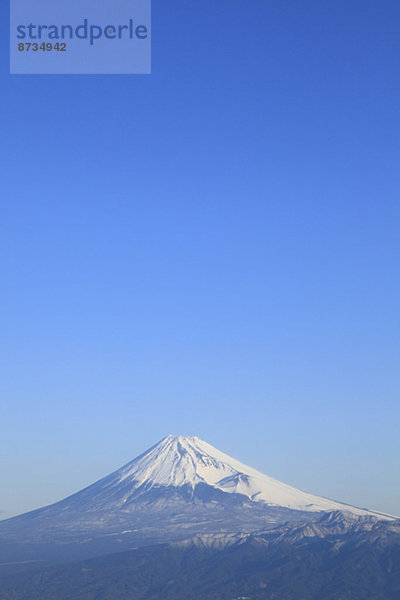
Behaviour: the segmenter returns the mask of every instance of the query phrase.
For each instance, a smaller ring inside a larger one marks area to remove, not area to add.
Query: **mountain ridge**
[[[372,517],[382,520],[393,520],[392,516],[351,506],[304,492],[265,475],[227,455],[195,436],[174,436],[170,435],[116,471],[78,492],[56,503],[0,522],[0,573],[5,564],[10,562],[75,560],[152,544],[175,541],[199,534],[221,534],[235,532],[252,532],[287,521],[310,521],[319,513],[335,511],[348,511],[356,517]]]
[[[83,492],[90,490],[92,500],[97,487],[99,493],[107,492],[115,499],[115,489],[121,489],[120,499],[121,507],[129,508],[129,503],[154,488],[163,487],[180,488],[188,485],[193,489],[200,484],[208,485],[219,491],[230,494],[239,494],[251,501],[306,512],[313,512],[337,510],[349,510],[357,514],[373,514],[383,518],[391,518],[392,515],[353,506],[297,489],[260,472],[229,456],[196,436],[168,435],[148,450],[112,473],[70,497],[75,497]]]
[[[361,517],[348,513],[337,511],[316,517],[307,523],[283,523],[267,530],[247,534],[239,533],[197,536],[177,542],[145,547],[62,566],[52,567],[0,579],[0,599],[5,600],[123,600],[184,600],[237,600],[244,597],[250,600],[321,600],[351,600],[355,598],[366,600],[398,600],[400,591],[400,521],[387,521],[368,516]]]

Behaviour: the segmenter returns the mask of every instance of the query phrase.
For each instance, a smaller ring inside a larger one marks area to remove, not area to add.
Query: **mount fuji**
[[[52,561],[75,560],[157,543],[174,541],[201,534],[219,534],[237,532],[252,532],[274,526],[281,522],[313,520],[318,512],[345,511],[358,517],[371,516],[388,521],[392,516],[351,506],[302,491],[274,479],[234,459],[195,436],[169,436],[121,468],[79,492],[52,505],[0,522],[0,570],[10,564],[32,564],[28,561]]]
[[[242,463],[222,452],[196,436],[175,436],[169,435],[149,450],[111,475],[103,481],[103,489],[120,489],[122,494],[120,498],[122,502],[121,506],[128,504],[137,499],[144,490],[173,487],[191,489],[193,498],[199,485],[206,485],[216,491],[241,496],[248,501],[255,502],[271,507],[278,507],[299,511],[314,512],[323,511],[346,510],[362,516],[371,512],[298,490],[272,478]],[[122,491],[128,486],[128,493]]]

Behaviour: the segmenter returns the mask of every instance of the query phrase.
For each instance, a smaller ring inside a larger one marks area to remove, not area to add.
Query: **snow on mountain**
[[[360,539],[367,540],[371,543],[378,540],[383,543],[391,538],[396,537],[400,540],[400,520],[384,520],[372,515],[357,516],[347,511],[336,511],[332,512],[314,515],[311,521],[295,521],[275,524],[263,530],[248,533],[244,532],[224,534],[198,535],[172,543],[170,547],[183,548],[195,547],[202,549],[223,550],[230,546],[243,544],[251,540],[264,545],[278,544],[282,542],[291,543],[298,543],[304,540],[317,539],[331,539],[335,536],[354,540],[354,536],[358,535]]]
[[[390,516],[350,506],[305,492],[280,482],[245,465],[196,437],[188,436],[168,436],[138,457],[109,475],[67,498],[48,506],[0,522],[0,572],[31,565],[77,560],[154,544],[181,540],[193,536],[226,535],[256,532],[294,521],[304,525],[324,513],[335,511],[346,511],[354,519],[376,517],[379,521],[390,520]],[[313,535],[321,525],[313,525],[300,531],[299,535]]]
[[[108,486],[112,487],[130,483],[136,488],[143,486],[148,490],[154,487],[163,486],[181,487],[189,486],[193,489],[200,484],[205,484],[228,494],[240,494],[254,502],[307,512],[346,510],[358,515],[378,514],[305,492],[272,478],[232,458],[196,436],[169,435],[147,451],[108,477]]]

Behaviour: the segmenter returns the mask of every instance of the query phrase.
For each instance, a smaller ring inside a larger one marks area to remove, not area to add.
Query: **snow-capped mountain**
[[[258,531],[250,533],[213,534],[199,535],[172,543],[170,547],[183,548],[200,548],[216,550],[226,549],[231,546],[243,544],[250,541],[265,545],[276,545],[282,543],[298,544],[306,540],[331,539],[335,536],[340,536],[349,540],[357,535],[365,541],[372,543],[378,541],[382,543],[394,536],[400,541],[400,520],[384,520],[370,515],[358,516],[346,511],[334,511],[315,516],[312,520],[281,523],[262,531]]]
[[[77,493],[55,504],[0,522],[0,565],[7,558],[8,562],[75,559],[119,551],[145,545],[182,539],[195,535],[252,532],[264,529],[286,521],[307,521],[315,518],[316,513],[345,510],[355,517],[372,516],[386,520],[390,516],[350,506],[296,489],[241,463],[194,436],[174,436],[170,435],[141,455],[111,474]]]
[[[142,487],[147,490],[161,486],[179,488],[188,485],[193,491],[200,484],[205,484],[217,490],[230,494],[239,494],[254,502],[301,511],[312,512],[342,510],[347,510],[355,514],[364,515],[371,512],[305,492],[272,478],[242,463],[222,452],[196,436],[177,436],[169,435],[149,450],[102,481],[106,488],[112,489],[129,483],[130,489],[123,496],[123,504],[129,502],[131,490],[138,490]]]

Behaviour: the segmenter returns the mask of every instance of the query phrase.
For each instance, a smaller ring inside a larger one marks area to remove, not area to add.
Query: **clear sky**
[[[400,515],[400,368],[399,45],[400,4],[395,0],[358,0],[153,0],[153,72],[151,76],[9,76],[8,71],[8,15],[5,1],[1,5],[1,163],[0,261],[1,265],[0,506],[2,518],[61,499],[120,466],[169,433],[195,434],[235,457],[289,484],[339,500]]]

